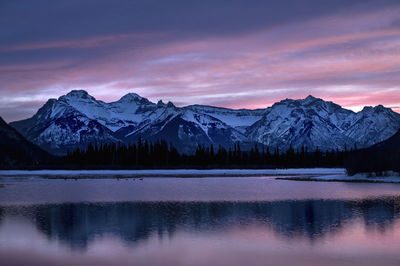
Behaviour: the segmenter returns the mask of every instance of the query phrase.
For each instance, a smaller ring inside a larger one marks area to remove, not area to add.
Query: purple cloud
[[[217,26],[223,33],[216,32],[212,25],[204,21],[194,22],[201,18],[185,16],[181,24],[177,24],[169,13],[162,19],[171,24],[161,25],[161,21],[143,20],[126,21],[121,27],[106,25],[100,31],[91,26],[83,26],[82,33],[77,25],[70,26],[80,32],[74,34],[62,28],[63,36],[53,39],[45,32],[42,39],[29,35],[26,41],[18,37],[5,40],[6,36],[14,36],[9,32],[0,36],[4,41],[0,45],[0,78],[2,85],[0,92],[0,114],[8,121],[25,118],[32,115],[49,97],[57,97],[73,89],[84,89],[97,98],[107,101],[118,100],[124,93],[135,92],[154,101],[161,99],[182,105],[195,104],[209,104],[234,108],[264,108],[284,98],[301,98],[311,94],[356,110],[365,105],[375,105],[400,106],[400,26],[400,5],[388,1],[381,5],[373,1],[368,5],[353,4],[349,6],[339,0],[331,11],[320,8],[320,14],[308,13],[289,18],[279,5],[270,7],[284,13],[281,20],[277,17],[267,22],[261,20],[262,15],[254,11],[256,18],[250,18],[251,10],[247,10],[249,16],[243,19],[246,27],[238,26],[235,33],[233,16],[238,10],[218,11],[229,23]],[[17,37],[23,25],[16,25],[14,31]],[[143,23],[143,27],[140,31],[135,23]],[[56,19],[55,24],[66,25]]]

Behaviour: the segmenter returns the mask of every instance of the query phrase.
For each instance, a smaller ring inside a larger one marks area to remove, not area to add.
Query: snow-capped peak
[[[384,112],[387,111],[391,111],[391,110],[390,108],[386,108],[382,105],[378,105],[373,108],[376,113]]]
[[[132,102],[147,101],[145,102],[149,101],[147,99],[142,97],[135,93],[129,93],[127,94],[120,98],[121,99],[117,102]]]
[[[383,105],[378,105],[373,107],[371,106],[365,106],[362,110],[361,112],[364,113],[381,113],[386,112],[391,113],[393,112],[392,109],[384,107]]]
[[[135,93],[129,93],[116,102],[107,103],[96,99],[83,90],[74,90],[56,100],[52,98],[42,107],[32,119],[15,123],[16,127],[23,131],[29,130],[30,140],[38,144],[45,143],[50,146],[55,139],[60,139],[56,144],[63,148],[64,143],[61,139],[71,135],[81,136],[79,132],[92,132],[83,135],[96,140],[98,133],[88,130],[94,126],[98,132],[104,132],[110,141],[117,138],[128,143],[138,137],[153,139],[170,138],[169,141],[181,141],[183,146],[210,143],[227,145],[238,142],[253,143],[259,143],[272,147],[277,147],[284,151],[290,145],[295,148],[306,146],[311,150],[317,147],[324,150],[342,148],[346,146],[351,147],[355,144],[359,147],[366,147],[392,136],[400,127],[400,114],[394,112],[390,109],[379,105],[375,107],[366,107],[358,113],[345,109],[334,103],[310,95],[303,99],[289,99],[283,100],[266,109],[254,110],[234,110],[209,106],[195,105],[183,107],[176,107],[172,102],[164,103],[160,100],[157,104],[151,102]],[[54,135],[68,127],[73,131],[51,138],[45,137]],[[78,137],[75,143],[70,144],[81,145]],[[49,125],[58,128],[55,132]],[[46,134],[41,133],[45,130]]]
[[[175,105],[170,101],[168,101],[167,106],[169,108],[175,108]]]
[[[322,99],[314,97],[315,96],[309,95],[304,99],[300,101],[304,102],[302,103],[305,104],[309,104],[313,103],[317,101],[323,101]]]
[[[160,99],[157,103],[157,107],[161,108],[159,107],[165,107],[166,104],[161,100]]]
[[[275,103],[272,107],[276,106],[285,105],[289,107],[296,106],[306,106],[324,103],[329,103],[331,102],[326,102],[323,100],[319,98],[317,98],[311,95],[310,95],[303,99],[291,99],[287,98],[279,102]]]
[[[90,95],[89,95],[87,91],[83,90],[73,90],[71,91],[65,95],[60,97],[61,100],[61,98],[76,99],[95,99]]]

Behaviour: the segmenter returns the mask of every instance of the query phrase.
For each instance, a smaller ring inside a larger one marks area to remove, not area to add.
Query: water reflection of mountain
[[[358,201],[322,200],[263,202],[162,202],[110,203],[102,204],[80,203],[76,204],[44,205],[29,207],[0,207],[0,218],[9,215],[23,215],[32,220],[40,230],[51,238],[57,238],[69,243],[73,247],[85,247],[93,238],[107,234],[115,235],[128,242],[134,243],[142,239],[146,239],[153,234],[157,234],[161,237],[167,235],[172,236],[178,230],[183,229],[191,231],[205,231],[222,230],[235,226],[242,226],[256,224],[272,229],[279,235],[290,238],[301,236],[307,237],[311,240],[316,240],[328,233],[334,233],[345,225],[350,219],[359,217],[364,220],[367,229],[376,226],[383,231],[394,222],[400,211],[397,198]]]

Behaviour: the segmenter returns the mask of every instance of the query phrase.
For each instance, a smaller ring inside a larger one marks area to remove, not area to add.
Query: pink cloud
[[[23,45],[14,47],[0,47],[0,52],[36,49],[67,48],[79,49],[114,45],[119,48],[98,58],[80,61],[75,58],[39,63],[0,65],[0,77],[3,82],[3,87],[0,91],[0,96],[14,94],[16,98],[25,94],[43,94],[43,102],[50,96],[60,95],[72,89],[80,88],[85,89],[98,98],[108,101],[118,100],[125,92],[134,91],[154,101],[160,99],[178,102],[182,105],[200,103],[236,108],[264,108],[284,98],[301,98],[311,94],[337,103],[345,107],[382,104],[390,106],[400,106],[400,73],[400,30],[388,27],[391,23],[399,18],[400,10],[384,10],[354,16],[343,14],[278,27],[245,35],[194,40],[176,40],[165,43],[161,42],[138,50],[132,48],[132,43],[125,41],[144,38],[157,38],[158,34],[154,36],[133,36],[126,34],[111,36],[100,36],[86,39]],[[40,106],[35,98],[34,105]]]
[[[136,33],[137,34],[121,34],[89,37],[83,39],[59,40],[43,42],[39,42],[19,44],[14,45],[0,46],[0,52],[22,51],[31,50],[43,49],[66,48],[74,49],[83,48],[88,48],[101,47],[107,45],[114,44],[118,42],[130,40],[140,40],[150,38],[155,38],[163,36],[163,34],[157,33],[144,33],[140,34]]]

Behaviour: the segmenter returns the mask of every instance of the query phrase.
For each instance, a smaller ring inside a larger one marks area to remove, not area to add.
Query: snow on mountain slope
[[[287,99],[275,104],[267,110],[263,118],[248,129],[248,133],[252,139],[256,141],[272,147],[277,147],[283,151],[287,150],[291,144],[294,149],[299,149],[304,146],[311,150],[318,148],[324,150],[338,147],[341,148],[348,142],[352,141],[345,136],[335,122],[340,121],[340,118],[345,116],[346,111],[342,111],[340,107],[332,103],[322,101],[311,96],[303,100],[293,100]]]
[[[400,115],[392,111],[391,109],[383,107],[382,105],[379,105],[375,107],[366,107],[361,111],[357,113],[352,114],[348,119],[349,121],[345,128],[343,129],[348,137],[352,138],[359,147],[367,147],[379,142],[383,141],[391,137],[399,130],[400,126]]]
[[[237,142],[242,142],[246,140],[245,136],[235,129],[212,116],[205,114],[195,112],[189,109],[175,107],[171,102],[166,105],[158,105],[158,108],[148,115],[148,119],[143,121],[135,128],[123,128],[116,132],[123,135],[128,141],[136,141],[139,137],[152,140],[164,139],[175,144],[180,150],[189,151],[197,147],[198,144],[208,145],[213,144],[217,145],[230,146]]]
[[[118,101],[110,103],[107,103],[97,100],[86,92],[86,91],[81,90],[77,91],[72,91],[66,95],[59,98],[59,101],[63,101],[91,119],[94,119],[114,132],[119,129],[127,126],[136,125],[143,121],[144,118],[156,108],[156,104],[152,103],[136,94],[132,93],[125,95]]]
[[[119,141],[113,136],[113,132],[95,120],[91,119],[63,101],[58,101],[54,99],[50,99],[34,116],[28,119],[11,123],[11,125],[15,128],[30,141],[38,145],[49,152],[56,154],[65,154],[68,149],[72,149],[85,147],[90,143],[105,143]]]
[[[120,141],[128,143],[136,141],[140,137],[145,140],[164,139],[176,143],[181,147],[195,147],[199,144],[222,144],[226,146],[246,139],[242,133],[218,119],[203,112],[198,113],[189,109],[176,107],[170,101],[167,105],[161,102],[155,104],[136,94],[132,93],[126,95],[116,102],[107,103],[97,100],[85,91],[75,90],[57,99],[51,99],[30,119],[14,122],[13,126],[33,142],[54,153],[60,154],[65,153],[66,149],[71,149],[84,146],[91,142],[116,142]]]
[[[236,110],[224,108],[208,106],[200,105],[192,105],[184,108],[200,114],[205,114],[211,116],[218,119],[226,124],[231,126],[240,131],[244,133],[245,129],[253,124],[262,118],[264,113],[265,113],[265,109],[258,109],[254,110],[240,109]]]
[[[297,100],[285,99],[266,109],[249,110],[243,109],[237,110],[208,106],[196,105],[177,107],[170,102],[165,105],[161,100],[156,104],[134,93],[127,94],[117,101],[109,103],[97,100],[85,91],[75,90],[57,99],[51,99],[31,118],[10,124],[31,141],[49,151],[56,153],[65,153],[67,148],[83,147],[91,142],[122,142],[129,143],[137,141],[139,137],[145,140],[165,139],[185,151],[190,151],[199,144],[231,146],[237,142],[251,144],[258,143],[285,151],[290,145],[297,150],[304,146],[310,150],[319,149],[324,150],[348,147],[366,147],[392,136],[400,127],[400,114],[382,106],[368,107],[357,113],[343,108],[336,104],[310,96],[304,99]]]
[[[59,98],[59,100],[67,103],[88,117],[97,121],[111,130],[118,133],[120,137],[136,140],[139,135],[143,135],[147,138],[155,138],[156,135],[161,138],[160,133],[174,118],[179,117],[182,123],[192,123],[192,127],[196,127],[196,130],[188,130],[186,134],[193,136],[197,134],[201,134],[202,143],[212,144],[221,141],[214,141],[214,138],[219,138],[220,131],[225,131],[224,138],[228,137],[230,142],[244,141],[244,136],[238,131],[215,117],[219,115],[224,117],[228,121],[236,122],[240,116],[240,112],[232,110],[230,119],[226,109],[224,114],[220,115],[216,110],[211,110],[212,116],[207,114],[207,110],[184,108],[177,108],[172,103],[164,104],[160,102],[157,104],[152,103],[146,99],[132,93],[126,95],[116,102],[106,103],[98,101],[84,91],[73,91],[68,94]],[[250,118],[254,121],[262,116],[251,116],[251,113],[247,112],[247,116],[243,116],[242,120],[249,124],[254,123],[247,118]],[[183,131],[181,126],[178,138],[183,139]],[[242,121],[241,125],[245,124]]]
[[[306,99],[296,100],[287,99],[275,104],[266,110],[264,117],[255,124],[248,128],[247,132],[252,140],[262,143],[268,146],[277,147],[284,151],[288,149],[291,144],[295,150],[305,146],[309,149],[314,150],[318,147],[319,149],[324,150],[339,148],[352,147],[356,144],[360,147],[365,147],[373,144],[382,138],[387,138],[394,134],[400,127],[400,114],[395,113],[389,109],[381,107],[371,108],[367,108],[357,113],[345,109],[331,102],[327,102],[309,95]]]
[[[221,142],[213,139],[218,138],[218,134],[222,133],[222,131],[226,131],[222,134],[226,137],[229,137],[230,142],[243,142],[246,138],[240,131],[236,130],[234,125],[221,121],[215,113],[209,114],[200,112],[196,112],[188,109],[184,109],[182,118],[187,121],[195,123],[198,126],[205,132],[212,142],[216,143]],[[226,119],[225,121],[230,120]]]

